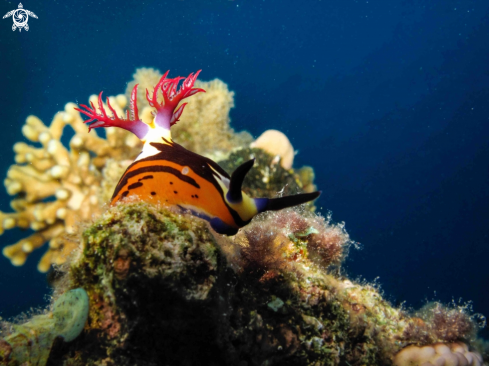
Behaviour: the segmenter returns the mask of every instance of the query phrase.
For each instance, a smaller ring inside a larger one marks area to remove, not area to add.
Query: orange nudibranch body
[[[222,197],[222,190],[213,175],[215,170],[223,176],[227,176],[226,172],[211,160],[194,153],[177,144],[167,140],[162,144],[153,143],[159,152],[153,155],[136,161],[129,166],[116,187],[111,201],[112,205],[128,196],[135,196],[139,199],[147,202],[186,208],[196,215],[204,218],[211,217],[219,217],[222,221],[231,226],[235,224],[235,219]]]
[[[84,105],[78,111],[91,118],[85,122],[93,122],[88,128],[116,126],[132,132],[144,142],[142,152],[123,174],[114,192],[111,203],[113,205],[125,198],[176,207],[208,221],[214,230],[222,234],[233,235],[259,212],[270,210],[276,210],[301,204],[317,198],[321,192],[316,192],[271,199],[267,198],[251,198],[241,190],[243,180],[255,161],[251,160],[238,167],[230,177],[216,162],[188,150],[172,141],[170,129],[178,120],[182,113],[186,103],[177,107],[180,101],[199,92],[206,92],[202,89],[192,88],[200,71],[185,78],[181,77],[169,79],[166,72],[155,87],[151,97],[146,89],[146,97],[150,105],[156,109],[155,117],[152,124],[146,124],[139,119],[137,105],[137,84],[132,90],[130,108],[125,119],[118,117],[107,99],[107,105],[114,117],[108,116],[103,105],[100,92],[98,103],[99,113],[93,104],[89,107]],[[157,95],[161,89],[164,103],[157,103]],[[178,90],[178,84],[183,81]]]

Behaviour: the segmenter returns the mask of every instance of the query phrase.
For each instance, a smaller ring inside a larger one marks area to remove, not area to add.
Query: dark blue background
[[[163,71],[171,68],[171,75],[186,75],[202,67],[201,79],[222,78],[236,94],[236,108],[231,112],[233,128],[247,130],[256,136],[268,128],[280,129],[289,136],[298,152],[295,165],[309,164],[315,167],[318,187],[324,191],[318,204],[324,211],[332,210],[335,221],[344,221],[352,238],[363,244],[363,251],[352,250],[345,267],[350,275],[372,281],[378,276],[387,297],[394,302],[407,301],[407,306],[420,307],[428,298],[448,302],[454,299],[473,300],[475,310],[488,315],[489,199],[489,2],[482,0],[403,1],[399,0],[266,1],[170,1],[80,2],[27,0],[22,4],[40,17],[29,21],[30,31],[11,32],[12,18],[0,21],[1,172],[13,162],[12,143],[22,139],[21,128],[27,115],[35,114],[46,122],[69,101],[86,102],[88,96],[103,90],[108,95],[122,93],[137,66],[155,67]],[[0,259],[0,309],[4,318],[44,303],[48,289],[43,275],[34,269],[42,249],[21,268],[13,268],[5,258]],[[0,237],[1,246],[14,242],[22,235],[12,230]],[[18,7],[17,1],[2,1],[0,15]],[[0,197],[0,208],[8,212],[10,199],[5,192]]]

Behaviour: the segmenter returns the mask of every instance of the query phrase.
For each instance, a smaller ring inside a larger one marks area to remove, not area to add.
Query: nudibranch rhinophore
[[[118,117],[107,97],[107,106],[113,114],[108,116],[103,104],[101,91],[98,98],[98,109],[91,102],[91,108],[81,104],[82,109],[76,109],[90,118],[84,123],[90,123],[89,129],[101,127],[119,127],[134,133],[143,143],[143,150],[132,164],[126,170],[116,187],[111,201],[112,205],[126,198],[132,198],[136,200],[176,207],[208,221],[213,229],[220,234],[233,235],[242,227],[249,223],[254,216],[261,212],[286,208],[305,203],[319,197],[320,191],[276,198],[251,198],[241,190],[243,179],[254,163],[254,159],[242,164],[230,176],[215,162],[188,150],[172,141],[170,129],[179,119],[187,102],[177,107],[180,101],[204,90],[192,87],[201,70],[186,77],[167,78],[168,71],[164,74],[155,87],[152,96],[146,89],[146,97],[151,107],[156,109],[153,121],[148,125],[139,118],[137,103],[137,84],[132,90],[129,109],[126,118]],[[161,89],[164,102],[160,103],[156,100]],[[182,79],[182,85],[177,88]]]

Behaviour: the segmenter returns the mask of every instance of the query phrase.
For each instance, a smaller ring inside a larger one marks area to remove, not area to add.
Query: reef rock
[[[90,306],[88,320],[81,335],[70,343],[60,340],[54,343],[47,365],[346,365],[392,365],[396,354],[408,345],[422,346],[456,341],[468,352],[477,327],[469,313],[461,309],[453,311],[436,306],[436,316],[445,318],[444,324],[454,323],[449,342],[436,328],[432,317],[411,317],[403,310],[392,307],[373,286],[355,283],[327,271],[338,267],[352,242],[342,226],[308,211],[286,210],[262,215],[233,238],[214,234],[203,220],[142,203],[118,205],[109,209],[82,233],[80,247],[60,270],[62,275],[56,284],[55,295],[74,288],[83,288],[87,292]],[[14,365],[6,355],[3,365]]]

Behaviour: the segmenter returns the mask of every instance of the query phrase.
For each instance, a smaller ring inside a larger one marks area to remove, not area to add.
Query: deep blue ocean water
[[[20,130],[28,114],[36,114],[46,123],[70,101],[85,103],[88,96],[103,90],[106,96],[122,93],[137,67],[154,67],[164,71],[171,69],[171,76],[185,75],[202,68],[201,80],[223,79],[236,94],[231,116],[234,129],[249,131],[256,137],[270,127],[286,132],[298,152],[294,166],[311,165],[316,169],[316,184],[323,192],[318,204],[324,214],[331,209],[334,221],[344,221],[352,239],[362,244],[363,250],[352,250],[344,267],[349,276],[374,281],[377,277],[388,299],[417,309],[428,300],[473,300],[474,311],[489,315],[489,72],[489,2],[485,0],[455,0],[407,1],[403,0],[213,1],[182,0],[164,1],[24,1],[22,6],[38,15],[38,19],[29,18],[29,31],[12,31],[12,18],[0,20],[0,176],[4,176],[13,159],[12,144],[24,140]],[[50,290],[44,277],[35,268],[43,249],[36,251],[22,268],[14,268],[6,258],[0,256],[0,316],[5,318],[45,304]],[[0,236],[0,247],[17,241],[26,234],[12,229]],[[8,212],[11,198],[0,188],[0,209]],[[1,1],[0,15],[17,8],[17,1]]]

